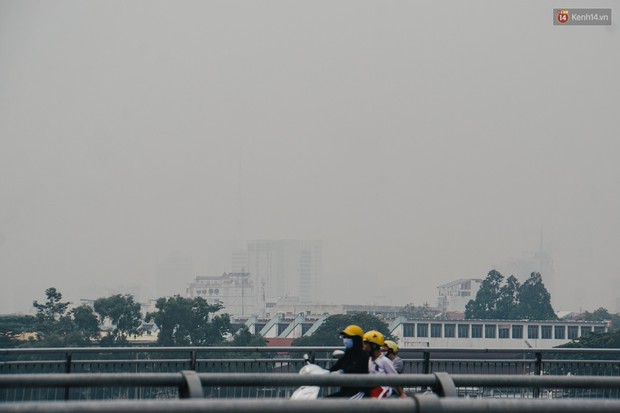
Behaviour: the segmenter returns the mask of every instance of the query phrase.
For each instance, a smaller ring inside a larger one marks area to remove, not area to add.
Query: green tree
[[[4,316],[0,316],[0,348],[8,348],[17,346],[21,344],[23,340],[20,340],[19,335],[24,333],[28,333],[34,331],[34,317],[22,315],[8,315]]]
[[[405,305],[402,315],[408,318],[412,319],[416,319],[433,318],[437,316],[440,312],[440,311],[432,307],[427,303],[421,306],[416,306],[412,303]]]
[[[135,302],[133,296],[128,294],[126,295],[117,294],[106,298],[100,298],[95,301],[94,306],[94,310],[99,316],[99,320],[102,325],[107,318],[112,323],[113,327],[101,341],[101,344],[105,346],[110,345],[125,345],[129,336],[141,335],[140,327],[142,323],[142,317],[140,309],[140,304]]]
[[[99,339],[100,334],[99,321],[97,316],[94,312],[93,308],[87,305],[82,305],[71,310],[71,314],[78,331],[81,331],[82,339],[86,341]]]
[[[506,283],[500,289],[499,299],[497,300],[495,312],[495,319],[517,319],[521,318],[519,311],[519,291],[521,287],[517,279],[512,275],[506,279]]]
[[[55,288],[52,287],[45,290],[46,301],[42,304],[35,300],[33,304],[37,312],[35,316],[35,321],[36,345],[45,346],[62,346],[66,344],[67,336],[71,335],[75,330],[71,317],[67,312],[70,302],[62,302],[62,294]]]
[[[553,320],[558,319],[551,304],[551,298],[550,294],[545,287],[542,281],[541,273],[533,272],[530,276],[521,286],[519,290],[519,301],[518,310],[520,318],[532,320]]]
[[[213,314],[223,309],[223,305],[217,304],[211,305],[201,297],[190,299],[175,295],[174,297],[158,299],[156,303],[157,312],[147,314],[147,319],[153,319],[159,329],[158,344],[164,346],[207,346],[219,345],[223,343],[225,335],[231,331],[230,317],[228,314],[217,315]]]
[[[33,329],[36,334],[36,339],[29,339],[28,344],[39,347],[80,346],[90,345],[93,340],[98,338],[99,331],[97,318],[90,307],[83,305],[69,310],[70,302],[62,302],[62,294],[52,286],[45,291],[46,301],[42,304],[37,301],[32,302],[37,312],[34,321]]]
[[[620,348],[620,330],[615,330],[617,331],[605,333],[591,333],[586,336],[575,339],[568,343],[558,346],[560,348]],[[596,358],[589,354],[588,358]],[[610,356],[602,356],[607,358]]]
[[[349,325],[354,324],[360,326],[364,332],[372,330],[376,330],[382,333],[386,339],[394,339],[389,335],[388,325],[376,316],[365,312],[360,313],[346,314],[341,314],[329,316],[311,336],[306,336],[296,339],[293,343],[294,346],[337,346],[342,345],[342,340],[339,332]]]
[[[87,346],[91,344],[90,338],[87,333],[86,333],[79,328],[72,316],[72,312],[60,318],[56,326],[56,334],[45,340],[45,346],[55,346],[78,347]]]
[[[580,319],[587,321],[611,321],[609,328],[610,332],[614,332],[620,328],[620,316],[614,314],[610,314],[606,308],[601,307],[591,313],[586,311]]]
[[[474,300],[470,300],[466,306],[465,317],[469,319],[519,319],[542,320],[555,320],[557,317],[551,305],[551,298],[542,281],[541,273],[532,273],[524,283],[520,285],[517,279],[512,275],[503,283],[504,278],[497,270],[492,270],[483,282]]]
[[[62,295],[56,288],[52,287],[45,290],[46,300],[42,305],[36,300],[32,302],[37,312],[35,319],[35,326],[38,340],[46,336],[51,336],[58,332],[58,325],[63,317],[65,317],[70,302],[62,302]]]
[[[481,286],[476,295],[475,299],[468,302],[465,309],[465,317],[468,319],[497,319],[496,309],[501,297],[501,289],[504,278],[497,270],[491,270],[481,284]]]
[[[242,326],[240,330],[235,333],[230,344],[231,346],[240,347],[261,347],[266,346],[267,340],[263,336],[258,333],[252,334],[247,326]]]

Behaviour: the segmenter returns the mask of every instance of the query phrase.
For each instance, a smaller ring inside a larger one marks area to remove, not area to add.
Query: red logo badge
[[[570,15],[568,10],[559,10],[556,17],[558,22],[561,24],[563,24],[567,23],[570,19]]]

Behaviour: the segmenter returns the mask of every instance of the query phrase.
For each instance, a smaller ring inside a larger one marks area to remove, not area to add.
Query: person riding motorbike
[[[393,365],[390,359],[384,356],[381,351],[381,347],[385,345],[385,342],[383,334],[377,331],[372,330],[367,332],[363,335],[363,349],[370,355],[368,368],[370,374],[398,374]],[[392,393],[392,388],[388,386],[380,386],[371,389],[368,394],[372,398],[384,398],[389,397]],[[401,397],[408,397],[401,386],[394,387]]]
[[[369,354],[363,351],[363,332],[362,328],[356,325],[349,325],[340,332],[341,337],[345,348],[344,356],[335,363],[329,370],[332,372],[340,372],[346,374],[369,374],[368,366]],[[338,397],[361,398],[367,389],[355,387],[343,387],[337,392],[329,395],[326,397]]]

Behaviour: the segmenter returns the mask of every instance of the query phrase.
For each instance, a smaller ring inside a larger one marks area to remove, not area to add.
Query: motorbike
[[[299,374],[312,375],[317,375],[332,374],[329,370],[323,368],[315,364],[315,359],[314,355],[304,354],[304,365],[300,370]],[[310,400],[317,399],[320,391],[320,386],[301,386],[292,393],[291,398],[293,400]],[[345,353],[341,350],[337,350],[332,353],[332,357],[339,360]]]

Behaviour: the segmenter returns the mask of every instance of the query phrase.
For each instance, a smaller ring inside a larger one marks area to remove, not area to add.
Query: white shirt
[[[399,374],[394,367],[392,361],[386,357],[381,355],[375,359],[369,358],[369,374]]]

